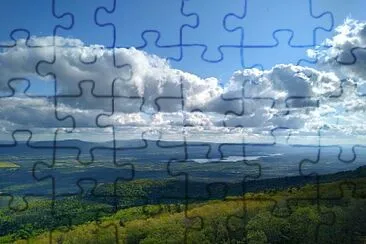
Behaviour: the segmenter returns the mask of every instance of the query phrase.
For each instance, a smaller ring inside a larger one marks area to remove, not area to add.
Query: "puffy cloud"
[[[365,134],[363,123],[365,116],[366,101],[364,97],[366,90],[366,72],[365,68],[366,60],[366,22],[364,22],[348,18],[344,23],[336,28],[334,36],[324,41],[323,46],[327,46],[330,48],[323,48],[319,47],[313,50],[308,51],[309,56],[318,59],[317,68],[325,70],[335,73],[341,80],[341,92],[336,99],[329,99],[327,109],[333,117],[337,119],[338,123],[328,123],[327,128],[333,131],[341,131],[347,134]],[[326,110],[324,105],[319,112]]]
[[[192,134],[211,136],[226,134],[231,137],[235,134],[255,137],[266,134],[275,127],[286,127],[305,132],[313,131],[326,124],[338,131],[350,131],[336,123],[354,125],[347,119],[353,117],[355,122],[362,120],[364,114],[356,114],[364,108],[365,102],[358,97],[343,96],[348,93],[343,88],[353,86],[355,77],[361,79],[364,71],[353,67],[351,80],[344,80],[334,69],[323,71],[312,68],[292,65],[279,64],[268,70],[250,69],[236,71],[223,87],[215,77],[201,78],[193,74],[172,68],[166,60],[132,48],[111,50],[98,45],[85,46],[81,40],[59,37],[32,37],[28,44],[48,46],[40,48],[29,48],[25,40],[18,40],[16,48],[3,49],[0,53],[0,95],[8,89],[8,80],[14,77],[23,77],[33,79],[39,79],[57,84],[57,97],[36,97],[18,96],[6,98],[0,97],[1,130],[10,131],[14,128],[50,128],[71,126],[70,120],[61,120],[68,115],[75,119],[78,130],[90,132],[90,128],[113,124],[118,132],[127,131],[139,133],[143,130],[164,130],[173,134],[183,130]],[[313,55],[321,56],[323,64],[340,65],[334,59],[343,55],[350,50],[352,45],[362,44],[365,33],[363,23],[347,20],[345,26],[337,28],[337,34],[333,39],[326,41],[333,45],[329,50],[312,50]],[[114,56],[123,65],[119,67],[114,66]],[[363,132],[363,128],[356,125],[352,131]]]
[[[326,49],[320,48],[313,50],[309,50],[309,55],[318,58],[320,67],[325,68],[337,73],[341,78],[351,78],[360,83],[364,83],[366,79],[366,72],[365,68],[366,56],[366,22],[363,22],[348,18],[344,23],[335,29],[336,34],[331,38],[325,40],[323,44],[331,47]]]

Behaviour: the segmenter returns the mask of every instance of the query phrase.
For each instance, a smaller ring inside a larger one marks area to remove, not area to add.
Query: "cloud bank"
[[[73,127],[71,119],[61,120],[67,116],[74,118],[75,131],[110,131],[112,124],[117,131],[136,136],[145,131],[159,130],[168,135],[185,134],[199,140],[226,136],[232,138],[268,136],[272,129],[280,127],[290,128],[305,135],[315,132],[320,128],[335,133],[354,135],[365,134],[365,127],[361,123],[365,118],[363,111],[365,106],[362,90],[366,79],[365,67],[366,55],[366,23],[347,19],[343,25],[336,28],[336,36],[324,42],[331,48],[309,50],[309,56],[318,57],[319,63],[316,69],[288,64],[279,64],[268,70],[250,69],[236,71],[224,84],[214,77],[202,78],[190,73],[172,68],[166,60],[133,48],[107,49],[99,45],[86,46],[81,40],[59,37],[32,37],[28,42],[23,39],[18,40],[16,47],[1,50],[0,55],[0,123],[1,133],[10,133],[16,129],[24,128],[38,130]],[[32,97],[26,94],[7,97],[10,91],[9,82],[14,77],[33,80],[38,80],[55,86],[56,94],[51,94],[47,97]],[[122,63],[118,68],[112,61],[115,54]],[[36,48],[27,47],[28,43],[50,47]]]

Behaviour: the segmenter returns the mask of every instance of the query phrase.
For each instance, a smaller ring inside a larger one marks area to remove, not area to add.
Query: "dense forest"
[[[20,199],[18,208],[5,206],[0,210],[0,243],[7,243],[83,243],[248,243],[363,243],[366,239],[366,166],[356,170],[318,177],[298,177],[267,180],[242,184],[206,184],[202,182],[194,182],[142,180],[101,185],[79,196],[67,196],[53,201],[39,197],[33,197],[27,200],[27,207],[22,208]],[[186,197],[181,196],[185,189]],[[12,205],[17,206],[16,200]]]

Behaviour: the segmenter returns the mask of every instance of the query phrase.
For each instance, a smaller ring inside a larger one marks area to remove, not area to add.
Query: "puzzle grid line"
[[[57,94],[58,88],[57,74],[53,72],[41,72],[41,67],[45,65],[54,65],[57,61],[57,46],[55,37],[61,32],[71,31],[78,21],[73,13],[76,9],[65,12],[58,11],[57,6],[60,2],[56,0],[51,0],[50,12],[55,19],[60,22],[52,28],[53,44],[46,46],[33,45],[29,43],[33,34],[30,30],[22,28],[13,29],[9,34],[10,39],[15,43],[0,46],[2,48],[17,48],[16,34],[21,33],[26,34],[26,46],[31,49],[54,48],[52,59],[39,60],[33,71],[40,77],[53,76],[55,94],[51,96],[34,96],[27,94],[31,86],[31,80],[27,77],[12,77],[7,83],[11,95],[0,96],[0,102],[16,95],[14,84],[19,81],[26,81],[26,86],[22,94],[31,98],[45,98],[53,100],[54,112],[54,117],[62,124],[68,121],[66,136],[78,128],[78,120],[71,115],[59,115],[59,100],[77,100],[85,95],[83,85],[88,83],[92,87],[88,94],[97,101],[102,99],[110,101],[110,106],[103,109],[105,113],[98,114],[94,121],[95,127],[100,129],[111,128],[111,146],[89,148],[89,153],[91,160],[86,162],[80,159],[83,150],[76,146],[58,146],[58,136],[65,131],[59,130],[55,131],[53,146],[36,146],[32,140],[33,130],[17,130],[12,133],[13,144],[0,144],[0,150],[18,146],[17,134],[28,134],[26,142],[27,146],[35,150],[46,150],[51,154],[52,162],[48,163],[40,161],[34,164],[30,178],[34,178],[38,182],[49,181],[52,189],[52,197],[54,201],[61,196],[57,194],[56,179],[52,174],[37,176],[45,168],[53,169],[57,164],[57,150],[72,150],[77,151],[75,157],[77,162],[86,167],[95,163],[94,151],[102,150],[109,151],[112,165],[117,168],[126,168],[130,173],[130,177],[122,177],[110,180],[120,181],[129,181],[134,179],[135,172],[134,165],[129,163],[121,164],[117,161],[119,151],[128,150],[133,150],[138,153],[148,147],[146,140],[141,134],[142,146],[132,147],[117,147],[116,142],[115,125],[111,123],[103,124],[100,120],[114,115],[116,103],[120,99],[141,100],[138,112],[144,113],[144,97],[134,96],[127,96],[115,94],[115,85],[120,77],[116,77],[112,83],[111,94],[104,95],[98,94],[95,89],[97,82],[93,80],[82,80],[77,82],[79,94]],[[280,45],[280,41],[277,36],[278,33],[286,33],[290,34],[287,44],[289,49],[297,49],[315,47],[319,44],[316,38],[317,32],[320,30],[329,32],[333,30],[334,20],[331,12],[325,12],[315,15],[312,8],[312,0],[306,1],[310,7],[305,12],[315,20],[328,17],[330,23],[327,28],[323,26],[315,26],[311,34],[311,43],[293,44],[296,32],[290,28],[277,28],[271,34],[271,44],[246,44],[245,28],[240,26],[229,28],[227,21],[233,18],[244,21],[249,11],[247,7],[250,0],[243,0],[237,1],[243,6],[242,13],[234,12],[228,12],[223,16],[221,25],[216,28],[222,30],[228,35],[240,34],[236,44],[221,44],[217,46],[187,41],[185,37],[185,31],[198,31],[201,23],[206,23],[199,13],[203,9],[197,9],[197,12],[186,12],[185,8],[194,2],[193,0],[180,0],[173,3],[177,11],[172,14],[180,14],[185,18],[196,18],[194,25],[187,22],[179,25],[177,29],[179,34],[177,39],[178,43],[167,43],[165,37],[158,29],[146,29],[139,32],[142,42],[136,48],[143,50],[153,44],[158,50],[162,49],[173,50],[176,55],[167,57],[176,63],[190,57],[184,54],[192,47],[198,47],[203,51],[198,54],[204,63],[223,63],[225,59],[223,50],[230,49],[237,50],[240,56],[239,65],[243,68],[259,67],[262,71],[264,67],[260,64],[254,64],[246,65],[244,56],[247,49],[272,49]],[[175,172],[174,167],[177,161],[186,161],[190,158],[188,147],[203,147],[207,149],[206,158],[210,159],[209,155],[212,149],[210,144],[191,145],[182,132],[182,142],[174,146],[165,146],[161,136],[155,145],[161,149],[172,148],[182,151],[183,158],[172,158],[167,160],[166,167],[167,175],[172,177],[183,178],[185,182],[185,192],[181,194],[186,206],[184,210],[186,218],[190,220],[198,219],[202,228],[204,221],[201,216],[188,216],[189,200],[195,200],[190,198],[188,193],[189,173],[185,172]],[[95,29],[111,29],[111,45],[105,48],[113,51],[113,69],[132,69],[131,65],[118,62],[118,58],[115,54],[115,49],[126,46],[118,46],[118,32],[123,28],[117,28],[120,23],[106,22],[102,21],[100,15],[106,14],[110,17],[118,12],[123,10],[116,0],[112,0],[104,6],[97,5],[91,18],[95,25]],[[242,102],[242,111],[226,111],[225,116],[232,116],[245,117],[245,101],[270,101],[272,109],[276,104],[276,99],[269,97],[253,97],[245,95],[245,84],[244,82],[241,96],[237,97],[221,98],[224,102]],[[161,111],[160,100],[168,100],[180,103],[183,111],[185,110],[185,102],[183,82],[181,82],[179,89],[180,96],[163,96],[155,98],[156,113]],[[317,150],[315,160],[308,158],[299,160],[299,175],[312,178],[314,174],[309,175],[302,172],[302,165],[308,163],[315,164],[319,163],[321,148],[328,147],[320,144],[311,147]],[[255,170],[256,174],[247,175],[243,171],[243,196],[246,191],[246,180],[251,179],[260,179],[262,171],[261,165],[244,162],[246,166]],[[259,144],[247,143],[243,137],[243,157],[247,156],[245,150],[247,146],[276,146],[276,137],[273,133],[277,130],[287,130],[288,128],[279,127],[268,131],[274,139],[272,143]],[[346,159],[342,159],[343,147],[332,145],[339,148],[338,160],[344,163],[351,163],[355,161],[357,156],[356,149],[366,147],[362,145],[353,145],[352,149],[353,157]],[[311,97],[288,96],[285,100],[285,112],[278,116],[286,116],[290,114],[291,100],[311,100]],[[96,178],[85,178],[75,183],[76,191],[70,194],[75,196],[82,195],[84,190],[80,184],[81,181],[94,181],[94,190],[98,182]],[[353,65],[356,61],[355,51],[365,48],[360,47],[350,50],[353,60],[349,62],[336,61],[343,65]],[[9,208],[18,211],[25,210],[12,207],[13,197],[11,193],[0,193],[2,197],[9,197]],[[79,60],[85,65],[92,65],[98,62],[97,55],[91,61],[85,60],[80,55]],[[220,143],[219,152],[223,159],[225,148],[231,143]],[[314,63],[318,61],[302,58],[296,61],[298,65],[303,62]],[[248,199],[242,198],[244,213]],[[257,201],[272,201],[277,206],[276,200],[270,199],[260,199]],[[183,128],[192,126],[183,119]],[[133,72],[128,79],[123,78],[121,82],[126,82],[133,77]],[[306,201],[315,199],[294,199],[294,201]],[[210,55],[213,50],[217,51],[213,59]],[[25,195],[23,199],[26,205],[28,195]],[[342,96],[343,86],[341,86],[339,96]],[[223,121],[223,127],[231,127]],[[234,218],[242,219],[242,216],[230,216]],[[62,23],[65,19],[69,19],[68,24]],[[315,200],[322,200],[319,194]],[[156,38],[151,42],[151,34]],[[320,141],[321,136],[319,129],[318,136]],[[187,226],[187,231],[191,231],[191,227]],[[115,193],[114,198],[121,197]],[[319,108],[319,100],[315,105]],[[229,187],[224,183],[220,182],[225,187]],[[198,39],[203,37],[197,34]],[[200,107],[195,110],[200,112]],[[287,137],[291,138],[291,132]],[[342,187],[339,191],[343,193]]]

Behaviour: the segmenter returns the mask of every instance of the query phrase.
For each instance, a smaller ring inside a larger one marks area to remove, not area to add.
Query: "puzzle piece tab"
[[[235,11],[227,16],[226,23],[229,29],[241,28],[244,32],[244,45],[256,45],[259,47],[262,45],[268,45],[276,43],[272,35],[275,31],[280,30],[290,31],[294,34],[293,38],[289,41],[289,46],[304,47],[314,47],[320,43],[317,39],[317,32],[320,30],[330,32],[333,28],[334,22],[332,12],[324,12],[319,14],[313,9],[312,0],[290,1],[287,0],[275,1],[260,0],[260,1],[245,0],[240,12]],[[257,32],[258,28],[263,31]]]

